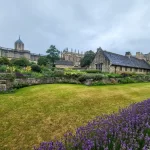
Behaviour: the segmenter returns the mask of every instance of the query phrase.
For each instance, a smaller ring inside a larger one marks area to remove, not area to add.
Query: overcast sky
[[[25,49],[27,49],[34,53],[39,53],[44,54],[46,50],[51,44],[55,45],[60,51],[67,47],[70,49],[76,49],[81,51],[92,50],[96,51],[97,47],[102,47],[102,49],[121,54],[125,54],[125,51],[131,51],[133,55],[137,51],[145,53],[150,52],[150,0],[0,0],[0,46],[11,48],[13,48],[15,40],[17,40],[19,35],[21,35],[21,39],[25,45]]]

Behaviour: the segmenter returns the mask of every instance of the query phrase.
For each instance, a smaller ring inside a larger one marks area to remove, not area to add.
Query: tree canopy
[[[38,65],[43,66],[41,65],[46,66],[48,63],[48,58],[45,56],[40,56],[38,60]]]
[[[52,44],[49,48],[48,50],[47,48],[47,52],[46,50],[48,60],[51,62],[53,67],[54,67],[54,65],[55,61],[60,59],[60,55],[59,57],[60,51],[53,45]]]
[[[81,67],[85,67],[89,66],[92,62],[95,56],[95,53],[91,50],[90,50],[86,52],[84,56],[81,60]]]

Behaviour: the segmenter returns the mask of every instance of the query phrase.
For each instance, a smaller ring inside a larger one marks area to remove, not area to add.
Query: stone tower
[[[15,42],[14,46],[15,44],[15,49],[21,51],[25,50],[24,49],[24,44],[21,40],[19,35],[19,39]]]

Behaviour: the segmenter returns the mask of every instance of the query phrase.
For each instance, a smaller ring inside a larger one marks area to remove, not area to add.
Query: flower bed
[[[64,137],[62,141],[58,141],[42,142],[38,148],[33,148],[36,150],[58,150],[56,149],[63,150],[117,150],[146,150],[150,149],[150,99],[149,99],[142,102],[136,104],[132,104],[132,105],[125,109],[120,110],[119,113],[115,113],[115,114],[98,117],[94,120],[90,122],[85,126],[81,127],[76,130],[76,134],[74,135],[71,133],[67,133]]]

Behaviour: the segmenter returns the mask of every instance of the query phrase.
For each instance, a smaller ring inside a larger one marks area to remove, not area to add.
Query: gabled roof
[[[55,65],[60,65],[73,66],[73,62],[71,61],[61,60],[59,60],[55,62]]]
[[[112,65],[124,66],[129,67],[139,68],[146,69],[150,69],[150,65],[144,60],[139,59],[131,56],[130,57],[117,54],[111,52],[103,51],[104,56],[110,61]]]

